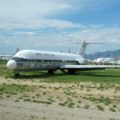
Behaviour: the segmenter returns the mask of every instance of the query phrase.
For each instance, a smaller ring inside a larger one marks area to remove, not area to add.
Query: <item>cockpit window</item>
[[[16,61],[25,61],[25,59],[23,58],[15,57],[11,58]]]

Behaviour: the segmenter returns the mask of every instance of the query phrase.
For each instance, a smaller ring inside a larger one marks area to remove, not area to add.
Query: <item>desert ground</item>
[[[102,120],[120,120],[120,85],[116,83],[100,83],[88,81],[84,82],[79,82],[75,83],[73,82],[67,83],[49,82],[44,82],[43,78],[22,79],[6,78],[1,76],[0,79],[0,120]]]

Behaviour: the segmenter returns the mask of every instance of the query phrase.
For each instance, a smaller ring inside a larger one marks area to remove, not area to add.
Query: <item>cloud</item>
[[[78,12],[76,11],[83,12],[90,11],[94,11],[105,8],[112,6],[115,4],[120,4],[120,1],[118,0],[114,0],[116,1],[112,0],[111,1],[109,0],[61,0],[62,3],[63,1],[68,4],[72,5],[74,9],[74,12]]]
[[[69,17],[73,17],[71,16],[75,13],[72,12],[82,13],[80,12],[85,12],[91,10],[101,9],[103,7],[107,8],[108,6],[116,3],[120,1],[118,0],[114,1],[104,0],[99,0],[101,1],[95,0],[62,0],[10,0],[0,0],[0,43],[1,43],[0,47],[4,48],[5,49],[11,49],[15,48],[19,46],[23,49],[26,48],[38,49],[41,48],[54,49],[54,50],[62,48],[66,48],[70,46],[75,47],[74,45],[70,45],[74,42],[79,42],[82,40],[93,40],[101,42],[115,43],[120,44],[120,26],[116,26],[110,25],[112,26],[107,27],[104,25],[86,25],[69,21]],[[67,20],[63,18],[66,16]]]
[[[0,21],[6,22],[13,21],[13,22],[18,21],[29,21],[38,20],[42,18],[47,18],[63,14],[64,13],[69,13],[73,11],[76,12],[78,12],[78,10],[83,12],[87,10],[89,11],[90,10],[103,7],[103,6],[107,7],[105,6],[111,5],[115,3],[119,2],[119,0],[114,1],[104,0],[99,0],[101,1],[95,0],[76,0],[77,1],[73,0],[38,0],[0,0]]]
[[[58,30],[57,25],[57,24],[50,26],[46,26],[46,29],[41,28],[37,27],[37,31],[36,29],[32,29],[30,26],[26,28],[28,29],[23,29],[23,25],[21,30],[21,27],[19,31],[18,27],[18,25],[16,29],[14,28],[11,33],[9,33],[9,29],[4,31],[12,35],[1,34],[3,33],[0,34],[1,41],[0,42],[3,47],[4,45],[4,49],[6,49],[10,48],[14,50],[18,47],[19,47],[22,49],[33,49],[52,50],[56,50],[60,51],[60,49],[65,49],[63,50],[70,48],[76,51],[78,51],[78,48],[74,45],[71,43],[77,42],[81,42],[82,40],[91,41],[91,40],[101,42],[105,42],[106,44],[106,45],[103,49],[103,47],[97,48],[96,47],[96,46],[91,49],[94,51],[99,49],[100,50],[108,50],[113,49],[110,47],[106,47],[107,45],[112,44],[112,47],[114,46],[114,49],[119,47],[120,43],[120,26],[115,26],[107,27],[103,25],[81,25],[73,23],[72,22],[69,26],[67,25],[65,25],[64,29],[63,27]],[[70,31],[71,30],[66,30],[66,28],[73,29]],[[54,27],[54,32],[53,30]],[[117,44],[118,46],[115,45]],[[59,22],[58,24],[60,24]],[[102,46],[104,46],[103,44]],[[12,52],[14,52],[13,50]]]
[[[20,21],[24,20],[37,19],[46,17],[58,14],[58,13],[63,11],[66,10],[72,9],[72,5],[68,4],[67,4],[64,2],[48,0],[42,1],[44,0],[16,0],[18,1],[14,0],[0,0],[0,18],[4,20],[11,19],[9,20],[15,21],[20,20]]]
[[[32,30],[39,29],[51,28],[58,29],[64,29],[75,28],[79,28],[78,23],[77,25],[69,21],[64,20],[50,19],[40,19],[39,21],[35,21],[31,22],[32,21],[24,22],[17,22],[13,23],[15,22],[11,23],[1,23],[0,26],[0,30],[3,30],[1,31],[6,30],[12,30],[16,29],[14,30],[19,29],[31,29],[29,30],[34,29]]]
[[[76,41],[79,41],[84,40],[89,41],[93,40],[94,41],[103,42],[110,43],[108,42],[116,43],[120,44],[120,29],[119,25],[118,27],[116,26],[106,27],[102,25],[95,25],[97,26],[93,25],[88,25],[90,26],[84,26],[82,30],[80,31],[74,32],[69,34],[69,37],[72,37],[70,38]]]

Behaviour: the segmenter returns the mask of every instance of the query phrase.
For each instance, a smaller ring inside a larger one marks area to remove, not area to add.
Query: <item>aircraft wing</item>
[[[90,70],[99,69],[112,68],[118,68],[119,67],[120,69],[120,66],[114,65],[64,65],[59,68],[64,69],[68,69],[81,70]]]

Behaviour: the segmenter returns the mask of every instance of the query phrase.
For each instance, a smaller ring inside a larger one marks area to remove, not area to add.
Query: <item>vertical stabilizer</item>
[[[88,44],[102,44],[104,43],[100,43],[92,41],[86,42],[87,41],[83,41],[80,43],[74,43],[77,44],[81,44],[81,45],[80,49],[79,54],[84,57],[85,55],[85,54],[87,47]]]
[[[79,53],[81,56],[84,56],[85,54],[88,43],[84,41],[82,41]]]

